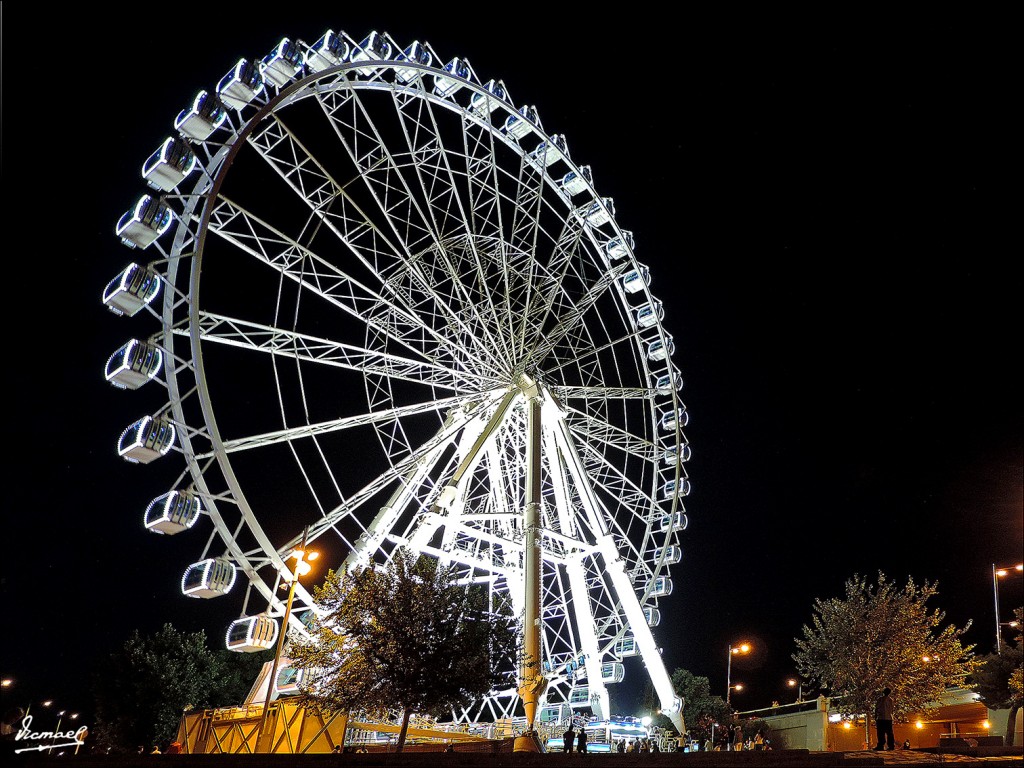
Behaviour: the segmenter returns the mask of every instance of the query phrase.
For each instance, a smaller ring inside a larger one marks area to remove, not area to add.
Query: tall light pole
[[[996,652],[998,655],[1001,651],[1001,625],[999,605],[998,582],[999,578],[1008,575],[1011,569],[1020,572],[1024,572],[1024,563],[1006,567],[998,568],[993,562],[992,567],[993,588],[995,611],[996,633]]]
[[[272,699],[291,612],[296,587],[301,576],[308,572],[311,568],[309,561],[315,560],[319,554],[315,552],[306,552],[306,546],[308,531],[308,525],[304,530],[299,548],[292,552],[288,559],[295,558],[296,562],[294,570],[288,583],[289,590],[282,625],[280,629],[275,655],[269,679],[257,737],[257,751],[263,751],[265,744],[265,730],[271,699]]]
[[[732,686],[731,683],[731,664],[733,655],[750,653],[751,647],[748,643],[742,643],[738,646],[728,645],[728,652],[727,679],[727,684],[726,705],[730,703]],[[737,690],[741,689],[737,685]]]
[[[798,688],[796,703],[799,703],[803,701],[802,696],[802,681],[794,678],[787,679],[787,684],[790,688],[794,687]]]

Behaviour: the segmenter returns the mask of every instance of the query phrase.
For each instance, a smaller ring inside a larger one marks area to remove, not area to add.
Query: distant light
[[[845,721],[844,723],[843,721],[843,728],[848,730],[851,728],[851,724],[849,721]]]
[[[987,730],[990,729],[991,725],[989,721],[985,720],[982,725],[983,725],[983,728]]]
[[[14,680],[10,678],[4,678],[0,683],[4,688],[8,687],[13,686]]]
[[[915,724],[916,729],[923,729],[924,726],[922,721],[918,720]]]
[[[650,716],[645,716],[641,718],[641,723],[644,727],[648,727],[651,724],[652,720]]]

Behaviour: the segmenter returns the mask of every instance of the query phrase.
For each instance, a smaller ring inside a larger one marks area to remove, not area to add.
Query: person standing
[[[743,747],[743,729],[741,725],[737,723],[734,727],[733,732],[732,747],[732,751],[742,751]]]
[[[889,687],[883,689],[882,696],[877,700],[874,713],[876,724],[878,743],[873,751],[895,750],[895,741],[893,727],[894,704]]]
[[[569,726],[563,734],[563,752],[568,754],[572,752],[574,741],[575,743],[575,734],[571,722]]]
[[[580,754],[587,754],[587,736],[584,728],[580,727],[577,739],[577,752]]]

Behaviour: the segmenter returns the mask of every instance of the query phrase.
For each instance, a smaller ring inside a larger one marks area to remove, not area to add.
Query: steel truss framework
[[[289,574],[285,559],[305,529],[337,568],[384,561],[401,545],[457,565],[467,582],[481,583],[524,610],[528,440],[540,444],[539,524],[541,639],[546,705],[588,706],[608,716],[608,686],[620,677],[624,656],[639,654],[666,711],[679,719],[678,706],[651,630],[685,522],[684,417],[663,426],[664,413],[683,414],[668,335],[628,232],[619,228],[611,200],[597,195],[588,166],[576,166],[565,145],[546,133],[532,109],[515,107],[498,82],[451,76],[428,45],[429,63],[373,57],[316,71],[306,67],[279,88],[270,81],[208,138],[190,141],[198,170],[159,197],[173,212],[173,230],[147,247],[163,288],[161,303],[145,307],[161,324],[148,340],[166,355],[159,380],[167,390],[153,414],[176,426],[174,449],[186,466],[171,486],[201,499],[203,524],[212,528],[201,558],[226,558],[246,579],[243,614],[284,615],[277,587]],[[508,689],[453,714],[457,720],[475,721],[513,716],[520,701],[516,691]],[[315,604],[300,584],[289,632],[302,633]],[[539,405],[539,432],[530,437],[529,403]],[[337,32],[353,51],[361,44]]]

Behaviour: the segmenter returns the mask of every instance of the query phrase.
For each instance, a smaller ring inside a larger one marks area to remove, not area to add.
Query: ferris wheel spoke
[[[306,290],[325,299],[361,323],[370,324],[413,353],[421,355],[433,353],[436,358],[455,359],[449,352],[441,356],[439,351],[450,349],[451,341],[435,332],[418,314],[408,312],[367,287],[329,261],[319,256],[230,200],[221,196],[211,216],[210,230],[240,250],[268,265]],[[278,246],[274,251],[268,250],[271,244]]]
[[[342,184],[332,178],[278,118],[269,128],[250,139],[250,143],[310,208],[314,216],[356,255],[369,272],[382,278],[382,285],[391,298],[384,306],[401,307],[401,315],[417,318],[424,332],[430,332],[442,346],[449,346],[452,342],[438,334],[437,329],[425,325],[408,294],[386,277],[396,264],[406,264],[410,275],[417,279],[420,288],[428,293],[441,306],[448,321],[457,325],[462,323],[459,313],[444,305],[443,299],[417,271],[413,258],[394,221],[395,212],[388,208],[387,195],[382,201],[379,190],[374,190],[374,199],[392,233],[386,234],[366,208],[355,201]],[[371,189],[372,167],[360,169],[360,175]],[[408,199],[407,188],[394,189],[396,199]],[[366,158],[372,156],[374,165],[380,162],[376,152],[371,151],[361,159],[363,163],[371,162]],[[352,147],[348,147],[354,163],[360,161]],[[480,345],[475,352],[488,357],[486,348]],[[376,140],[380,149],[384,146],[378,136]],[[406,220],[407,233],[411,224]],[[372,313],[367,319],[374,321]]]
[[[529,364],[536,365],[553,349],[558,346],[572,330],[579,328],[585,315],[615,282],[622,271],[622,266],[609,270],[593,283],[588,288],[582,296],[577,298],[568,306],[556,309],[555,302],[562,296],[554,287],[550,287],[545,298],[543,310],[537,309],[543,318],[537,327],[544,327],[546,319],[549,313],[555,312],[557,318],[554,327],[536,336],[538,342],[528,353]]]
[[[298,440],[362,426],[391,422],[413,415],[434,413],[439,409],[450,407],[455,408],[465,404],[472,398],[462,395],[443,399],[423,402],[408,406],[395,407],[391,409],[337,419],[310,425],[301,425],[285,429],[223,441],[222,446],[227,453],[233,453],[281,443],[288,443]]]
[[[468,116],[462,119],[463,156],[465,160],[469,201],[463,199],[449,157],[449,151],[436,140],[443,133],[431,101],[427,100],[400,99],[396,91],[395,104],[410,156],[417,159],[413,166],[421,197],[428,205],[423,219],[430,221],[429,227],[439,262],[447,269],[454,289],[459,291],[458,304],[472,310],[475,325],[483,332],[482,342],[489,348],[502,348],[507,360],[511,357],[487,281],[490,275],[479,253],[480,237],[492,239],[501,234],[500,221],[481,230],[482,211],[500,213],[496,204],[497,182],[492,143],[484,156],[474,156],[474,150],[483,146],[481,140],[471,140],[470,129],[473,124]],[[447,253],[448,233],[452,228],[446,221],[450,217],[455,219],[455,230],[470,234],[465,238],[466,249],[474,262],[467,276],[455,268]],[[488,306],[482,311],[480,307],[483,302]]]
[[[434,363],[423,362],[332,340],[294,332],[212,313],[200,313],[199,319],[200,337],[202,341],[247,349],[254,352],[315,363],[319,365],[341,368],[454,391],[467,383],[454,376],[452,371]],[[177,329],[178,335],[188,335],[185,329]]]
[[[352,96],[357,109],[329,109],[328,115],[340,141],[345,147],[393,234],[404,246],[396,252],[396,261],[379,273],[386,284],[408,282],[407,294],[413,287],[438,307],[436,314],[443,325],[458,329],[463,342],[471,344],[478,356],[489,360],[492,367],[498,365],[487,339],[486,324],[480,321],[476,304],[465,295],[463,277],[446,259],[446,228],[434,217],[437,212],[447,213],[450,206],[462,204],[452,175],[434,177],[435,185],[424,184],[424,174],[433,166],[434,158],[446,159],[446,150],[439,140],[440,132],[436,129],[415,131],[416,137],[426,137],[425,143],[416,146],[406,123],[402,123],[409,149],[407,164],[403,167],[388,147],[370,114],[356,94]],[[429,274],[435,261],[445,267],[450,275],[451,297],[441,294],[436,288],[441,282]],[[483,336],[476,334],[466,320],[467,315],[476,315],[476,324],[485,332]],[[398,115],[407,119],[397,92],[392,96]],[[419,181],[419,196],[413,193],[410,174]],[[358,136],[359,143],[352,142],[348,136]]]
[[[321,529],[332,526],[344,517],[349,516],[352,511],[373,498],[380,491],[396,480],[409,475],[420,464],[434,464],[440,450],[451,444],[465,427],[499,397],[501,393],[492,393],[482,400],[478,397],[471,399],[465,398],[453,404],[462,407],[453,407],[441,428],[429,439],[424,442],[402,459],[393,463],[391,468],[364,486],[348,500],[337,506],[324,516],[324,519],[317,524],[316,529]],[[395,497],[395,508],[400,515],[398,500],[402,499],[411,500],[411,496]],[[367,525],[363,529],[370,529],[372,525]],[[391,533],[389,528],[384,535]]]

